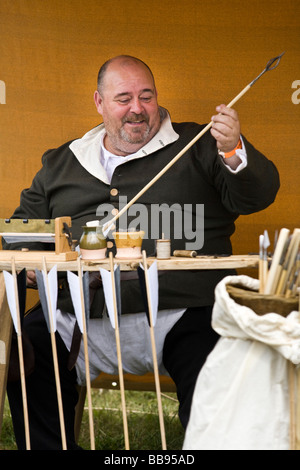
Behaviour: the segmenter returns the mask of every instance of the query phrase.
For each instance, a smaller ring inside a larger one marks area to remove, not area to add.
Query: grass
[[[158,413],[156,392],[125,391],[130,450],[161,450],[161,437]],[[120,391],[114,390],[92,389],[92,395],[95,441],[96,450],[125,450]],[[183,444],[184,432],[177,415],[178,405],[175,393],[162,394],[162,401],[165,431],[168,450],[180,450]],[[0,450],[16,450],[14,437],[9,408],[6,401],[5,405],[0,445]],[[83,416],[79,440],[79,444],[83,449],[90,450],[90,442],[88,411],[86,402]]]

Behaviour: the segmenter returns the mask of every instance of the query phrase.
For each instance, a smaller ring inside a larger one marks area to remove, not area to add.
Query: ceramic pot
[[[131,231],[126,232],[122,231],[120,232],[113,232],[113,235],[117,249],[116,258],[123,259],[142,258],[141,250],[143,239],[145,232],[143,231],[135,231],[137,232]]]
[[[107,242],[102,232],[102,226],[83,226],[83,232],[79,243],[81,254],[83,259],[102,259],[106,257]]]

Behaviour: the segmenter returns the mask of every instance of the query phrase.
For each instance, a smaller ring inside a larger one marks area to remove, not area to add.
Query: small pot
[[[83,226],[83,232],[79,243],[81,254],[83,259],[104,259],[106,256],[107,243],[106,239],[103,234],[101,226]]]
[[[135,231],[137,232],[131,231],[126,232],[122,231],[120,232],[113,232],[113,235],[117,249],[116,258],[123,259],[142,258],[141,250],[143,239],[145,232],[143,231]]]

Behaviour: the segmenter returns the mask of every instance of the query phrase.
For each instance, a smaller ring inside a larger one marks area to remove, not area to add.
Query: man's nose
[[[145,111],[144,110],[143,106],[139,98],[136,98],[131,101],[131,106],[130,111],[136,114],[141,114]]]

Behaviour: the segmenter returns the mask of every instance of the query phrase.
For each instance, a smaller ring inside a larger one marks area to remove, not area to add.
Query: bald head
[[[155,87],[155,83],[153,74],[151,70],[147,64],[141,60],[132,56],[128,55],[120,55],[106,61],[101,67],[98,73],[97,86],[99,93],[103,95],[104,88],[105,84],[105,78],[107,71],[117,69],[117,70],[129,68],[135,66],[139,66],[146,69],[152,78],[154,87]]]

